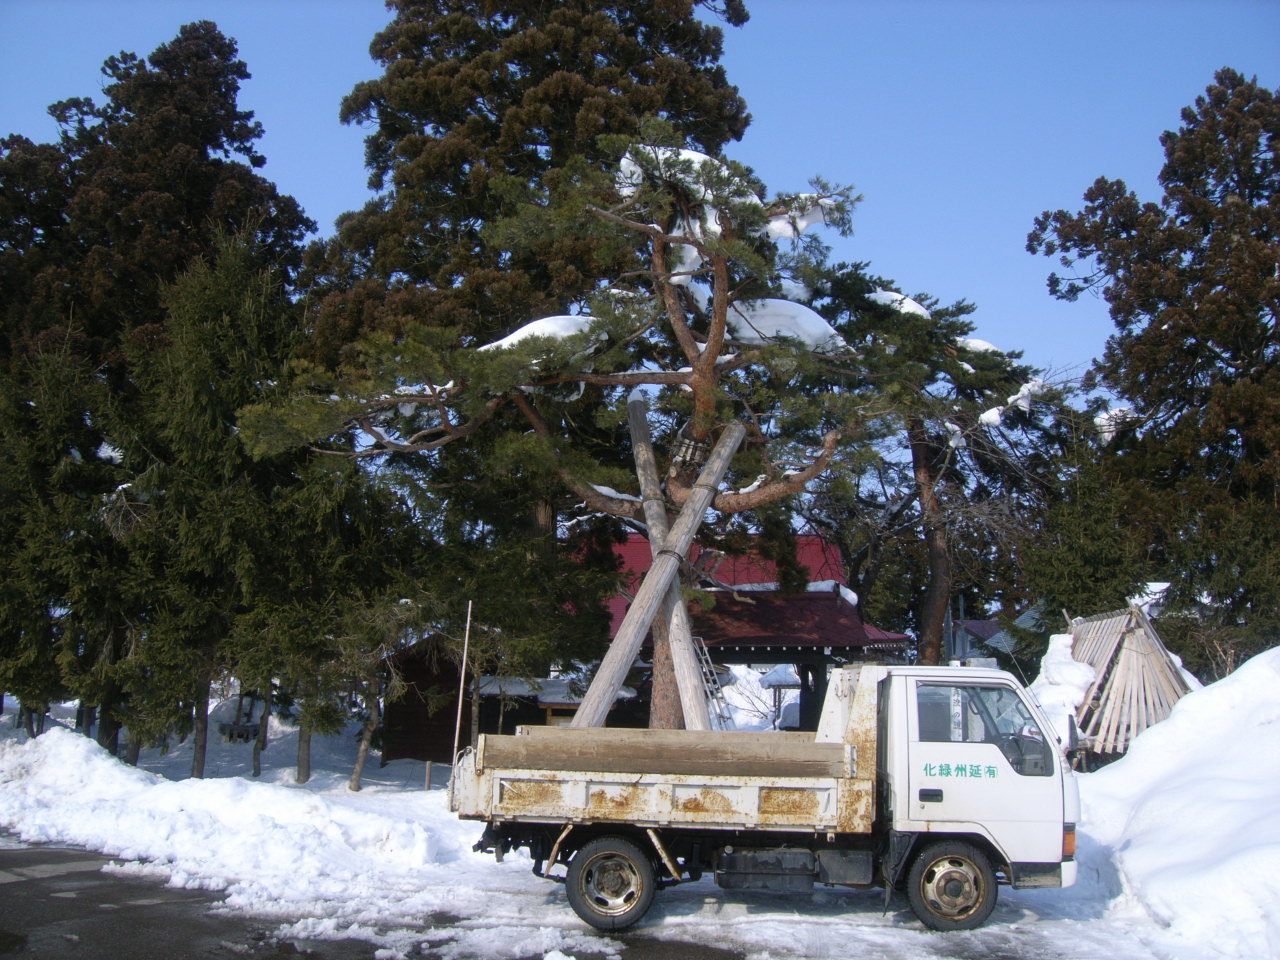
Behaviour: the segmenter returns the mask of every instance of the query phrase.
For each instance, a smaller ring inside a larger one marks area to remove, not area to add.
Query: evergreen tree
[[[126,713],[139,731],[148,732],[144,695],[153,688],[137,683],[127,662],[142,636],[152,638],[179,623],[204,634],[226,619],[224,610],[206,620],[198,577],[189,581],[192,608],[160,604],[161,582],[169,570],[128,536],[154,518],[157,504],[145,495],[156,462],[174,463],[174,456],[152,456],[149,441],[164,449],[170,438],[146,436],[159,412],[147,409],[139,371],[169,348],[164,290],[190,265],[211,254],[224,230],[246,230],[258,263],[288,269],[299,261],[298,242],[310,225],[297,206],[252,170],[263,162],[252,147],[262,130],[235,102],[239,83],[249,76],[232,43],[207,22],[189,25],[145,61],[124,52],[104,64],[106,104],[76,98],[50,108],[63,130],[55,144],[35,144],[20,136],[0,140],[0,376],[4,384],[0,429],[8,442],[0,509],[13,549],[5,552],[4,633],[13,645],[5,664],[37,684],[28,688],[33,703],[64,692],[100,708],[99,740],[112,747]],[[182,657],[172,647],[157,663],[179,673],[193,667],[192,651],[209,647],[195,641]],[[215,467],[200,442],[192,442],[190,471]],[[185,530],[184,550],[204,534]],[[125,703],[130,686],[139,703]],[[171,717],[172,701],[158,714]],[[208,673],[207,658],[195,664]]]
[[[955,598],[964,595],[968,609],[977,611],[993,603],[1010,608],[1026,599],[1020,552],[1051,487],[1056,454],[1062,449],[1069,418],[1060,393],[1012,355],[971,337],[973,305],[961,302],[942,308],[925,296],[919,301],[891,292],[892,282],[866,275],[863,265],[841,265],[828,272],[816,286],[819,306],[848,341],[861,347],[856,360],[833,373],[828,385],[859,395],[871,416],[865,418],[860,443],[850,447],[801,506],[801,514],[841,547],[850,579],[870,620],[916,633],[920,661],[936,663],[942,654],[945,624]]]
[[[394,19],[369,47],[385,73],[360,85],[343,101],[341,119],[374,126],[365,146],[371,186],[382,193],[362,210],[342,217],[335,240],[310,254],[320,268],[321,289],[337,289],[319,303],[312,353],[330,366],[370,328],[400,332],[407,324],[449,328],[460,342],[475,345],[495,340],[532,318],[559,313],[582,299],[611,268],[588,238],[567,236],[516,250],[484,240],[482,226],[512,213],[523,185],[552,183],[572,161],[611,162],[601,135],[635,135],[642,117],[665,116],[695,148],[712,151],[741,136],[748,122],[743,103],[718,64],[722,33],[695,16],[699,7],[715,9],[707,0],[570,0],[552,5],[531,0],[393,0]],[[740,3],[731,0],[721,12],[735,26],[747,20]]]
[[[1121,500],[1127,541],[1148,545],[1155,571],[1172,584],[1168,598],[1173,609],[1198,610],[1205,626],[1245,633],[1254,648],[1273,640],[1280,621],[1276,509],[1280,461],[1280,282],[1275,275],[1280,249],[1280,98],[1232,69],[1223,69],[1193,106],[1183,110],[1181,128],[1161,135],[1166,159],[1159,178],[1165,194],[1159,203],[1141,202],[1122,182],[1101,178],[1086,192],[1081,212],[1045,211],[1028,237],[1028,250],[1059,257],[1071,274],[1050,276],[1050,293],[1071,301],[1087,290],[1101,290],[1117,327],[1097,368],[1101,384],[1130,406],[1104,420],[1102,474]]]
[[[252,169],[265,162],[253,149],[262,127],[235,104],[240,82],[250,76],[243,62],[236,59],[236,45],[206,21],[183,26],[174,40],[158,48],[146,61],[126,52],[109,58],[103,65],[105,105],[80,97],[49,107],[62,129],[57,144],[37,144],[17,135],[0,140],[0,301],[3,305],[5,358],[62,338],[66,329],[85,340],[91,355],[116,366],[122,341],[162,321],[159,291],[208,250],[221,232],[253,225],[267,258],[286,267],[298,264],[298,244],[311,225],[291,198],[282,196]]]
[[[343,119],[374,125],[366,156],[378,199],[341,219],[337,237],[308,251],[313,333],[298,380],[323,394],[370,396],[422,383],[420,374],[404,381],[397,364],[422,365],[424,355],[490,344],[536,317],[580,311],[602,280],[635,263],[639,243],[598,245],[595,237],[564,232],[510,240],[490,228],[518,214],[533,195],[574,177],[579,167],[613,168],[620,150],[606,135],[636,134],[644,117],[664,115],[684,142],[709,150],[740,136],[747,123],[744,105],[719,66],[721,32],[694,15],[702,8],[740,25],[747,17],[737,1],[719,5],[695,0],[542,3],[538,2],[394,2],[394,20],[371,44],[384,75],[357,87],[343,104]],[[448,457],[389,457],[386,464],[414,476],[424,491],[442,491],[439,508],[426,508],[457,552],[461,579],[495,588],[477,597],[477,616],[507,637],[523,636],[530,664],[557,648],[560,656],[597,654],[607,620],[600,601],[613,593],[617,572],[605,546],[617,528],[595,523],[577,524],[563,537],[558,524],[577,500],[562,484],[559,462],[528,436],[528,419],[509,401],[492,402],[476,390],[476,407],[494,429],[477,433]],[[574,428],[594,451],[620,458],[614,436],[594,426],[595,390],[554,411],[552,430]],[[396,405],[373,415],[380,421],[401,418]],[[532,581],[524,573],[533,566],[545,574]]]

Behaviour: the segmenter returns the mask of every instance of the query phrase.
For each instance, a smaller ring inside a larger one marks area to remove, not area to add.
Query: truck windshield
[[[975,743],[991,743],[997,745],[1015,771],[1025,775],[1052,775],[1051,749],[1032,714],[1014,690],[1003,686],[969,685],[921,682],[917,686],[919,740],[930,742]]]

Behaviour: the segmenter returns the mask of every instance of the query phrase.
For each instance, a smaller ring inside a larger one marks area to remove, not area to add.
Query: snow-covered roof
[[[500,676],[485,676],[480,679],[479,689],[481,696],[500,696],[530,698],[536,698],[540,705],[566,705],[577,704],[582,701],[582,695],[575,692],[569,680],[558,678],[528,679]],[[621,687],[618,696],[623,699],[630,699],[636,697],[636,693],[632,688]]]

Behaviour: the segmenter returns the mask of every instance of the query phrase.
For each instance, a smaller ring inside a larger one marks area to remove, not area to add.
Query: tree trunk
[[[270,684],[268,683],[259,718],[259,731],[254,741],[252,757],[252,776],[256,778],[261,775],[261,755],[267,744],[269,719],[271,712],[272,689]]]
[[[131,766],[137,767],[140,758],[141,740],[135,737],[131,734],[128,743],[125,760]]]
[[[370,682],[369,687],[370,696],[369,709],[369,717],[362,730],[357,756],[349,784],[349,789],[358,792],[361,788],[361,778],[373,736],[380,718],[380,706],[381,684],[377,682]]]
[[[298,742],[296,764],[295,783],[304,784],[308,782],[311,776],[311,757],[310,753],[311,737],[311,731],[300,721],[298,731]]]
[[[920,610],[917,663],[928,665],[938,665],[942,656],[945,621],[950,599],[952,576],[943,512],[937,494],[937,469],[933,455],[934,447],[929,442],[922,422],[914,419],[909,426],[909,434],[914,474],[919,494],[923,535],[927,553],[929,576]]]
[[[209,701],[212,679],[207,671],[198,681],[194,707],[195,715],[193,751],[191,777],[197,779],[203,778],[207,751],[209,716]]]
[[[653,647],[649,725],[650,729],[684,729],[684,716],[672,656],[669,625],[663,616],[656,616],[652,624],[651,631]]]

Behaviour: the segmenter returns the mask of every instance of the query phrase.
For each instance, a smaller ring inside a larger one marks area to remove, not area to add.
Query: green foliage
[[[1045,211],[1028,238],[1028,250],[1058,257],[1073,274],[1050,277],[1050,292],[1070,301],[1089,288],[1103,291],[1117,328],[1097,369],[1103,385],[1131,405],[1130,414],[1099,439],[1105,451],[1098,467],[1107,498],[1104,510],[1119,519],[1122,541],[1143,543],[1156,579],[1170,581],[1171,608],[1197,613],[1202,629],[1252,637],[1255,645],[1273,642],[1280,625],[1280,600],[1275,572],[1280,565],[1275,517],[1277,483],[1280,479],[1280,289],[1275,266],[1280,257],[1280,98],[1232,70],[1223,68],[1196,103],[1183,111],[1181,128],[1163,133],[1162,200],[1143,203],[1121,182],[1100,178],[1086,193],[1082,212]]]

